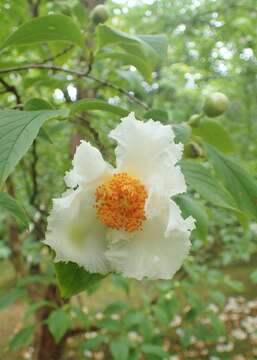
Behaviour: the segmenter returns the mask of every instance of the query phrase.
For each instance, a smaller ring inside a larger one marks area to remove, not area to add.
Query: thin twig
[[[37,177],[38,179],[37,168],[38,157],[37,150],[37,143],[35,139],[32,145],[32,154],[31,171],[31,175],[33,188],[30,200],[30,203],[36,208],[37,208],[36,204],[36,200],[38,195],[38,184]]]
[[[124,95],[142,107],[146,110],[150,107],[146,104],[140,100],[133,94],[118,86],[106,80],[102,80],[92,75],[88,74],[88,70],[84,72],[79,71],[65,68],[63,67],[53,65],[43,64],[39,64],[41,63],[37,64],[30,64],[17,67],[6,68],[0,70],[0,74],[4,74],[13,72],[17,72],[26,71],[32,69],[50,70],[54,71],[58,71],[66,73],[71,74],[77,77],[82,78],[84,77],[92,80],[102,85],[102,86],[111,88]]]
[[[32,0],[28,0],[29,6],[30,4],[31,12],[33,17],[38,17],[39,15],[39,8],[41,1],[42,0],[38,0],[34,3]]]
[[[55,55],[51,56],[52,57],[47,58],[39,63],[37,64],[44,64],[55,60],[60,57],[64,55],[68,52],[74,48],[74,45],[70,45],[70,46],[64,49]]]
[[[102,153],[106,152],[105,151],[103,144],[101,142],[98,131],[93,127],[89,120],[85,117],[83,117],[78,115],[76,116],[79,121],[80,124],[84,125],[86,123],[88,129],[93,136],[95,142],[97,146]]]
[[[4,79],[0,78],[0,82],[4,87],[7,92],[11,92],[15,97],[16,101],[16,104],[19,105],[22,103],[21,98],[15,86],[8,84]]]
[[[93,325],[88,329],[87,329],[80,327],[68,330],[65,334],[64,336],[66,339],[72,337],[82,335],[88,332],[96,332],[100,330],[100,328],[94,325]]]

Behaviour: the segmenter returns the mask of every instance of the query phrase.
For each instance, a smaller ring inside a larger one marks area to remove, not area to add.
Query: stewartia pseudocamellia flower
[[[137,121],[132,113],[126,118],[122,119],[121,123],[110,133],[110,138],[117,142],[116,152],[116,169],[105,162],[100,152],[88,143],[84,141],[78,146],[72,163],[74,168],[65,175],[65,182],[70,189],[60,198],[54,199],[52,211],[48,219],[48,230],[44,243],[54,249],[56,256],[54,261],[75,262],[90,272],[104,274],[110,272],[118,272],[125,276],[140,279],[147,277],[151,279],[170,279],[180,267],[190,248],[190,233],[194,226],[194,220],[191,216],[183,220],[180,209],[171,198],[186,191],[186,187],[184,177],[177,163],[182,155],[183,145],[174,143],[174,134],[171,127],[152,120],[145,122]]]

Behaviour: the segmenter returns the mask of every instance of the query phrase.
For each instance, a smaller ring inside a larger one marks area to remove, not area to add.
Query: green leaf
[[[148,111],[144,114],[144,118],[147,119],[152,119],[156,121],[160,121],[165,123],[165,122],[167,123],[169,119],[169,115],[167,111],[159,109],[153,109]]]
[[[17,30],[12,33],[2,46],[2,49],[11,46],[20,46],[38,43],[53,41],[61,41],[75,44],[82,47],[84,43],[83,36],[80,30],[70,17],[63,15],[49,15],[47,16],[39,17],[31,20],[21,25]]]
[[[154,355],[161,359],[167,359],[168,355],[167,354],[163,349],[162,347],[158,345],[148,344],[143,344],[141,348],[142,352],[148,355]]]
[[[212,175],[211,171],[202,165],[195,163],[191,161],[183,161],[181,164],[182,172],[184,173],[187,184],[188,184],[206,200],[215,205],[221,207],[232,210],[235,210],[235,205],[232,198],[228,192],[222,187]]]
[[[93,99],[83,99],[81,100],[76,102],[71,105],[71,114],[73,114],[79,112],[91,110],[101,110],[109,112],[116,114],[120,116],[127,116],[129,113],[129,111],[120,107],[113,105],[109,104],[106,102],[101,100]]]
[[[127,360],[129,356],[129,345],[128,338],[126,337],[119,337],[112,341],[110,345],[110,350],[114,360]]]
[[[56,304],[55,304],[52,302],[44,300],[42,300],[35,303],[29,304],[23,316],[23,320],[28,320],[28,318],[32,316],[37,311],[41,308],[44,307],[48,307],[55,308]]]
[[[0,309],[6,308],[7,307],[26,295],[26,292],[22,289],[20,289],[18,288],[8,292],[2,296],[0,298]]]
[[[182,123],[180,124],[176,124],[172,126],[172,130],[173,129],[175,134],[175,138],[176,142],[185,144],[190,140],[192,133],[192,128],[188,125],[186,123]]]
[[[28,219],[26,214],[24,210],[13,197],[6,193],[0,192],[0,207],[1,207],[7,210],[19,220],[20,220],[23,225],[28,226]]]
[[[41,110],[49,110],[53,109],[52,105],[47,101],[43,99],[39,98],[33,98],[29,100],[24,104],[24,110],[32,111]],[[39,131],[38,136],[47,142],[51,144],[53,144],[53,142],[49,136],[47,132],[44,128],[45,127],[41,127]]]
[[[257,269],[255,270],[250,274],[250,278],[253,283],[256,284],[257,284]]]
[[[80,292],[85,290],[89,290],[93,286],[104,278],[106,276],[99,274],[94,274],[90,273],[78,265],[74,263],[70,262],[66,263],[62,262],[55,263],[55,268],[58,284],[59,285],[62,297],[67,298]]]
[[[31,99],[27,101],[24,105],[24,110],[30,111],[45,110],[52,110],[53,108],[51,104],[47,101],[43,99],[39,98],[31,98]]]
[[[136,325],[139,325],[143,320],[144,322],[144,315],[142,312],[133,310],[135,311],[131,311],[127,312],[123,319],[125,327],[128,329]]]
[[[160,59],[164,59],[167,56],[168,40],[167,36],[163,34],[156,34],[152,35],[137,35],[137,38],[145,43],[154,50],[156,54]]]
[[[129,294],[130,290],[130,285],[127,279],[122,276],[117,274],[113,274],[112,276],[112,280],[115,285],[116,286],[122,289],[125,293]]]
[[[208,143],[216,147],[223,152],[227,153],[232,152],[233,152],[234,148],[234,145],[231,138],[229,134],[223,126],[218,122],[214,120],[210,120],[206,119],[201,122],[199,126],[193,128],[193,135],[195,135],[199,136],[205,140]]]
[[[205,144],[206,149],[208,154],[209,160],[213,165],[219,177],[227,189],[233,197],[239,209],[257,218],[257,182],[253,179],[249,173],[233,160],[225,156],[220,153],[213,147],[209,145]]]
[[[59,116],[67,116],[69,111],[65,110],[53,110],[31,111],[20,111],[12,110],[0,111],[0,185],[5,181],[8,176],[13,170],[16,165],[27,151],[36,137],[40,128],[48,119]]]
[[[193,216],[193,217],[196,221],[196,228],[194,231],[196,234],[196,236],[203,240],[205,240],[207,236],[208,232],[208,217],[204,208],[200,203],[194,200],[188,196],[186,195],[181,195],[176,198],[176,202],[179,206],[181,208],[183,217],[187,217],[191,215]]]
[[[212,291],[210,295],[211,295],[211,297],[218,305],[223,306],[225,305],[226,299],[225,295],[220,291],[214,290],[216,291]]]
[[[91,339],[87,339],[84,345],[84,349],[87,350],[97,350],[106,340],[106,336],[102,335],[103,334],[99,334],[97,335]]]
[[[47,323],[50,331],[54,338],[56,343],[58,343],[66,332],[71,326],[71,322],[68,316],[65,312],[65,311],[61,309],[57,309],[52,312],[51,313],[47,320]]]
[[[109,27],[105,25],[100,25],[97,30],[98,32],[98,40],[100,48],[105,47],[107,45],[115,44],[126,50],[126,52],[130,53],[145,59],[149,64],[155,65],[161,60],[166,57],[168,43],[166,35],[132,35]]]
[[[152,72],[150,67],[147,62],[143,60],[138,56],[133,54],[117,52],[113,52],[107,51],[109,52],[102,53],[97,56],[98,59],[112,59],[122,61],[123,64],[128,65],[132,65],[136,67],[139,72],[143,77],[146,81],[151,82],[152,76]]]
[[[77,318],[80,323],[82,323],[85,328],[89,328],[89,327],[91,323],[90,316],[85,313],[80,307],[81,306],[70,305],[70,309],[71,308],[73,313]]]
[[[160,305],[155,305],[153,308],[153,312],[156,319],[162,324],[166,326],[168,326],[168,325],[170,321],[168,314],[164,311]]]
[[[33,326],[29,326],[22,329],[17,333],[13,336],[10,342],[10,348],[13,350],[17,350],[23,347],[27,346],[31,339],[36,327],[34,326],[36,325],[31,325]]]

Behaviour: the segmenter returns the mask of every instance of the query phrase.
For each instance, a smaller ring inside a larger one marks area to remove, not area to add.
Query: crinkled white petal
[[[170,125],[163,125],[159,122],[151,120],[144,122],[135,119],[134,113],[130,113],[127,118],[123,118],[120,124],[110,133],[110,137],[117,141],[116,153],[117,163],[117,171],[124,171],[140,179],[146,187],[149,195],[146,206],[146,217],[150,218],[157,215],[169,201],[169,197],[185,192],[186,188],[184,177],[179,166],[175,164],[180,160],[183,152],[183,144],[174,144],[174,133]]]
[[[100,273],[104,274],[110,272],[110,265],[104,254],[106,250],[106,228],[97,220],[94,206],[94,198],[93,194],[80,189],[73,191],[72,189],[61,198],[54,199],[53,208],[48,219],[48,229],[44,243],[48,245],[55,251],[56,255],[55,262],[62,261],[66,262],[71,261],[80,265],[90,272],[95,273]]]
[[[112,172],[112,168],[109,164],[105,162],[99,150],[94,147],[89,143],[85,141],[81,141],[80,145],[77,148],[72,162],[73,168],[72,170],[66,173],[65,179],[66,185],[73,188],[78,185],[83,186],[89,186],[95,182],[103,181],[104,177],[110,176]]]
[[[117,141],[116,153],[117,167],[119,171],[125,171],[141,178],[151,175],[154,168],[156,168],[160,161],[166,161],[167,157],[167,152],[170,152],[169,161],[173,161],[173,165],[180,159],[182,150],[180,145],[174,144],[174,133],[170,125],[162,125],[160,122],[151,120],[144,122],[136,120],[134,113],[130,113],[127,117],[122,119],[119,125],[115,129],[110,132],[109,137]]]
[[[142,231],[138,231],[128,237],[121,233],[119,242],[117,231],[108,236],[113,239],[109,246],[106,255],[115,271],[120,272],[123,276],[135,278],[139,280],[145,277],[152,279],[170,279],[181,266],[189,251],[191,243],[189,239],[190,233],[194,226],[194,220],[190,217],[186,219],[182,218],[179,207],[173,202],[171,202],[169,208],[163,211],[159,216],[145,222]]]
[[[167,205],[171,197],[186,191],[186,185],[184,177],[178,165],[174,166],[167,167],[166,171],[157,172],[151,177],[145,180],[145,184],[148,191],[148,196],[145,207],[146,215],[148,219],[158,215]]]

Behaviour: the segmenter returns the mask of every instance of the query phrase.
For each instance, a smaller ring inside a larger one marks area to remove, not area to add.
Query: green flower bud
[[[184,154],[185,158],[195,158],[202,157],[203,155],[203,150],[198,143],[192,141],[185,145],[184,150]]]
[[[220,92],[216,92],[207,96],[204,103],[203,108],[204,113],[209,117],[215,117],[219,116],[224,113],[227,109],[229,104],[229,101],[226,95]]]
[[[91,18],[94,24],[97,25],[100,23],[104,23],[108,20],[109,16],[109,13],[106,6],[99,4],[101,5],[97,5],[92,11],[91,14]]]
[[[189,119],[188,124],[192,127],[197,127],[200,123],[202,116],[202,114],[196,114],[192,115]]]

